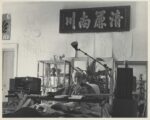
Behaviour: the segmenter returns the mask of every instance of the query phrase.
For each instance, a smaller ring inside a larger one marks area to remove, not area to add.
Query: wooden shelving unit
[[[41,83],[41,90],[43,95],[44,95],[48,92],[54,92],[63,87],[67,85],[70,85],[71,75],[71,63],[69,61],[63,60],[41,60],[39,61],[38,62],[37,73],[37,77],[41,78],[42,82]]]

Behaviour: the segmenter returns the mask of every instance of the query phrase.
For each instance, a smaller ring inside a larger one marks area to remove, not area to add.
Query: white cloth
[[[131,58],[132,54],[132,32],[116,32],[111,34],[114,34],[112,35],[113,41],[113,57],[117,60],[128,60],[130,56]]]
[[[104,57],[102,58],[107,57],[112,57],[112,37],[111,33],[95,33],[95,57]]]

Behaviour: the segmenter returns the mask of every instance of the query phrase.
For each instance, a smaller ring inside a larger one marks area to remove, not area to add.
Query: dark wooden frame
[[[111,7],[105,7],[89,8],[71,9],[64,9],[60,10],[60,21],[59,32],[62,33],[72,33],[95,32],[113,32],[118,31],[116,32],[125,31],[129,31],[130,29],[130,6],[115,6]],[[121,27],[110,27],[109,22],[110,24],[110,18],[108,18],[112,15],[111,12],[116,12],[116,10],[119,10],[121,16],[122,14],[123,18],[121,21]],[[93,27],[96,19],[97,19],[96,10],[97,12],[104,11],[105,11],[104,15],[105,19],[104,21],[106,24],[106,25],[103,30],[103,28]],[[78,24],[82,15],[83,15],[83,12],[85,12],[88,18],[91,20],[90,25],[88,29],[84,28],[80,28]],[[72,21],[72,24],[74,24],[74,26],[66,24],[66,20],[67,18],[72,19],[70,22]]]

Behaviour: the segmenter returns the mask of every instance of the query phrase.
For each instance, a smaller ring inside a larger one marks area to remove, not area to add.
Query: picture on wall
[[[10,40],[11,34],[11,15],[9,14],[3,14],[2,17],[2,40]]]

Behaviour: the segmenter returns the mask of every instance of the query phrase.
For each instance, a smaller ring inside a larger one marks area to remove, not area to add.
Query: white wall
[[[70,44],[71,42],[76,40],[80,43],[80,47],[91,55],[95,57],[97,56],[102,57],[111,57],[112,55],[113,42],[117,35],[122,36],[122,39],[131,39],[133,43],[132,50],[132,55],[123,59],[138,60],[147,60],[147,3],[143,2],[136,2],[138,3],[130,2],[121,2],[117,3],[113,2],[96,2],[98,3],[92,2],[85,2],[87,3],[80,2],[72,3],[74,2],[67,3],[69,2],[33,2],[27,3],[29,2],[23,3],[25,2],[17,3],[14,2],[12,3],[7,2],[2,4],[3,13],[10,13],[12,18],[11,35],[11,41],[3,41],[3,43],[19,43],[18,56],[18,76],[37,76],[37,60],[50,59],[54,55],[60,55],[64,54],[68,57],[74,56],[74,51]],[[60,34],[59,31],[59,13],[60,9],[73,8],[81,8],[96,7],[115,6],[119,5],[131,5],[131,30],[128,32],[116,33],[96,33]],[[120,60],[123,58],[118,58],[116,59]],[[100,46],[98,49],[96,45]]]

